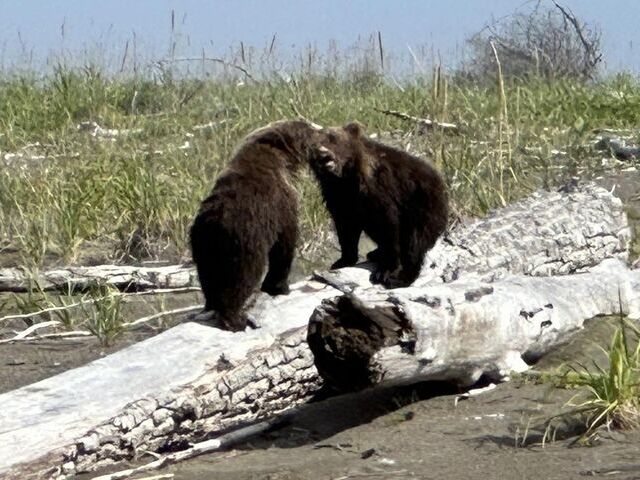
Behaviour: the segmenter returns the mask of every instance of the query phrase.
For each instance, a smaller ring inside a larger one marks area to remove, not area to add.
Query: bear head
[[[280,120],[268,124],[251,132],[244,140],[244,145],[263,145],[283,153],[287,157],[290,168],[296,168],[307,161],[314,145],[317,145],[321,137],[322,127],[306,120]]]
[[[320,141],[313,150],[310,160],[311,168],[319,178],[328,177],[343,177],[368,174],[370,165],[364,143],[365,139],[362,126],[354,122],[341,127],[324,128],[320,134]]]

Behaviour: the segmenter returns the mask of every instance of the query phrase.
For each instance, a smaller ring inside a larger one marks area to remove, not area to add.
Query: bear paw
[[[256,328],[256,327],[252,320],[247,318],[245,315],[240,315],[236,317],[226,317],[213,310],[204,310],[192,316],[188,319],[194,322],[228,331],[237,332],[244,331],[248,325],[252,328]]]
[[[341,258],[332,264],[330,268],[332,270],[347,267],[352,266],[356,264],[358,260],[356,256],[356,259],[350,258],[341,257]]]
[[[275,285],[263,284],[260,290],[272,296],[285,295],[290,294],[290,289],[288,283],[280,283]]]
[[[371,275],[370,278],[371,283],[376,284],[380,284],[389,289],[405,287],[409,284],[399,276],[397,270],[376,269]]]

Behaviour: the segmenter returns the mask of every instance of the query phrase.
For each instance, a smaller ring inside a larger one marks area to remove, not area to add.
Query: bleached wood
[[[91,480],[122,480],[142,473],[156,470],[175,463],[207,453],[226,448],[233,444],[267,430],[282,420],[276,418],[264,421],[245,427],[236,430],[227,434],[222,435],[215,439],[208,440],[191,445],[189,448],[176,452],[165,455],[159,455],[156,460],[137,467],[128,469],[113,473],[95,477]],[[146,478],[161,478],[162,476]]]
[[[448,130],[456,133],[460,130],[456,124],[435,121],[425,118],[418,117],[394,110],[376,109],[375,110],[381,113],[399,118],[413,122],[419,125],[424,128],[429,129],[437,129]]]
[[[69,339],[88,337],[94,335],[94,334],[89,331],[83,330],[74,330],[70,331],[64,331],[48,333],[31,336],[20,338],[15,338],[3,339],[0,343],[1,344],[9,343],[32,342],[39,340],[62,339],[62,338]]]
[[[0,396],[0,477],[9,478],[52,477],[93,470],[144,452],[204,441],[253,422],[272,417],[305,400],[321,383],[306,341],[308,319],[321,301],[347,292],[363,296],[363,305],[376,307],[375,298],[400,299],[396,303],[408,311],[407,322],[413,321],[412,308],[433,308],[431,298],[452,299],[453,308],[465,306],[462,297],[478,298],[477,304],[509,296],[509,289],[523,282],[578,281],[575,286],[589,289],[591,296],[605,296],[593,303],[593,308],[577,309],[584,318],[616,309],[617,290],[593,288],[586,279],[599,282],[607,275],[619,275],[622,270],[611,269],[594,278],[588,272],[555,279],[542,276],[548,274],[559,275],[586,272],[609,257],[624,258],[629,227],[620,202],[602,189],[588,185],[569,193],[541,193],[457,230],[430,252],[421,277],[412,288],[413,297],[405,298],[400,290],[390,291],[370,286],[366,269],[352,268],[317,275],[323,282],[311,280],[297,284],[290,295],[282,297],[259,296],[250,313],[259,329],[234,334],[189,322],[88,365]],[[445,357],[450,360],[450,381],[475,378],[473,348]],[[478,314],[476,328],[456,330],[465,346],[481,345],[482,326],[493,321]],[[404,364],[412,373],[415,365],[400,356],[389,371],[401,378]],[[398,356],[393,346],[376,355],[382,368]],[[533,296],[531,323],[538,328],[537,296]],[[515,366],[517,362],[499,363],[504,352],[494,351],[495,365]],[[495,294],[483,293],[488,281]],[[554,344],[544,341],[538,347],[542,350]],[[528,334],[529,330],[513,330],[514,335]],[[475,367],[489,365],[485,357]],[[74,274],[81,283],[87,276]],[[551,318],[554,326],[562,318]],[[451,326],[463,326],[450,319]],[[437,334],[436,323],[430,326]]]
[[[17,341],[26,339],[28,337],[34,332],[43,328],[59,326],[62,325],[60,321],[53,320],[51,321],[47,321],[34,324],[30,326],[24,330],[17,333],[12,337],[0,340],[0,344],[11,343]]]
[[[342,389],[350,390],[372,385],[393,385],[431,380],[448,380],[466,386],[473,385],[483,374],[494,380],[502,380],[512,371],[525,371],[530,363],[566,340],[570,334],[582,328],[584,321],[599,315],[623,314],[640,319],[640,271],[630,269],[620,259],[609,259],[583,273],[551,277],[507,276],[491,283],[469,278],[445,284],[432,284],[427,288],[413,287],[384,292],[374,288],[356,289],[349,295],[327,300],[315,311],[310,320],[308,342],[315,357],[315,363],[325,382]]]
[[[0,478],[53,478],[110,464],[119,459],[130,458],[138,451],[153,450],[174,442],[197,442],[206,434],[223,431],[280,412],[305,399],[318,385],[310,353],[303,347],[307,320],[321,299],[340,294],[337,290],[318,282],[308,281],[294,285],[289,295],[272,298],[261,294],[250,313],[261,328],[240,333],[233,333],[194,323],[184,323],[156,336],[86,365],[34,384],[0,395]],[[258,391],[263,392],[258,399],[254,397]],[[283,333],[293,329],[294,334]]]
[[[193,287],[198,285],[195,269],[180,265],[176,265],[156,267],[144,267],[109,265],[102,265],[89,267],[69,267],[51,270],[37,274],[33,274],[18,268],[0,268],[0,291],[19,292],[28,291],[36,282],[42,290],[57,290],[66,291],[70,288],[80,290],[84,290],[96,283],[107,284],[122,290],[169,289]]]

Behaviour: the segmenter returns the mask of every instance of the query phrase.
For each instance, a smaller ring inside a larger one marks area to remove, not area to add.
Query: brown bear
[[[321,145],[312,156],[310,164],[319,183],[327,207],[333,219],[341,249],[341,258],[333,264],[332,269],[354,265],[358,260],[358,246],[360,235],[364,231],[379,247],[366,256],[377,265],[371,276],[371,281],[391,288],[411,285],[419,275],[425,255],[444,231],[448,222],[448,195],[444,179],[431,164],[406,152],[373,140],[365,136],[360,125],[352,123],[340,128],[328,128],[323,131]]]
[[[268,262],[268,270],[260,289],[271,295],[288,294],[288,279],[298,233],[298,206],[297,193],[292,182],[297,171],[308,162],[312,144],[319,132],[320,127],[301,120],[274,122],[249,134],[242,142],[232,158],[228,167],[218,178],[210,195],[203,201],[191,228],[190,235],[192,253],[205,299],[205,311],[212,314],[215,321],[221,328],[236,331],[244,330],[248,321],[242,314],[244,304],[258,285]]]

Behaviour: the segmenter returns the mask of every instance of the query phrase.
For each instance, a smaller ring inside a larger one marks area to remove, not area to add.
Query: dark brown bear
[[[205,311],[213,313],[216,323],[222,328],[234,331],[244,330],[248,321],[242,314],[244,304],[259,284],[267,264],[268,270],[260,289],[271,295],[288,294],[288,278],[298,234],[298,207],[297,193],[292,184],[296,171],[308,162],[311,142],[319,134],[318,127],[304,121],[279,121],[254,131],[245,138],[235,153],[227,169],[219,176],[211,193],[203,202],[191,228],[190,236],[192,252],[205,300]]]
[[[370,139],[364,135],[360,126],[354,123],[341,128],[330,128],[323,131],[322,145],[311,158],[311,166],[320,184],[324,199],[335,224],[342,255],[331,267],[338,268],[354,265],[358,260],[358,246],[360,235],[364,231],[379,247],[366,256],[377,264],[371,278],[372,283],[380,283],[390,288],[410,285],[418,276],[426,253],[433,245],[446,228],[448,219],[448,197],[445,182],[436,169],[425,161],[406,152]]]

